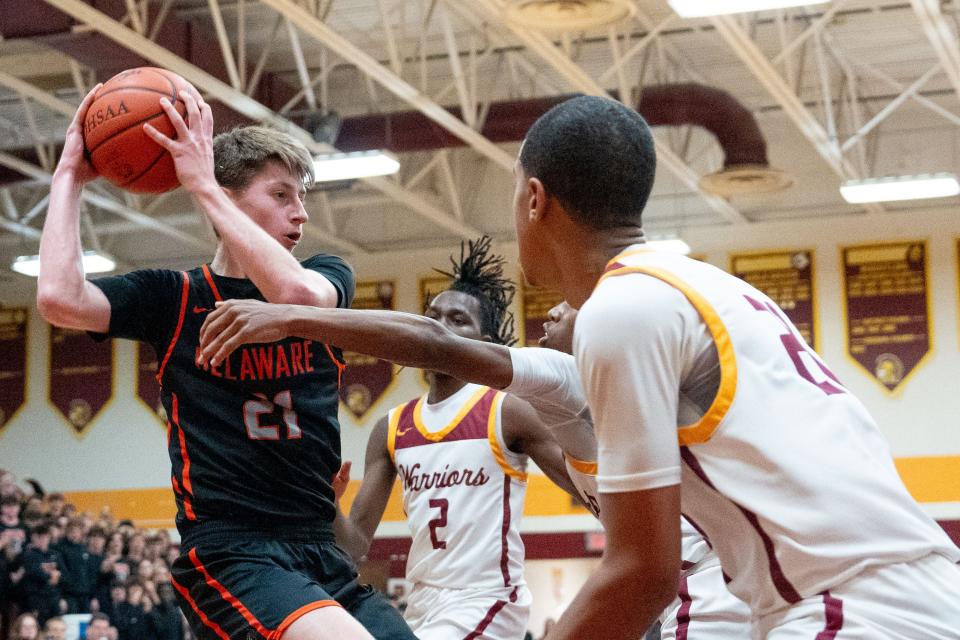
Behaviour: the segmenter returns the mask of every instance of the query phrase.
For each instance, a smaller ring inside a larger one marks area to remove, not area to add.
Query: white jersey
[[[526,456],[511,452],[504,441],[501,425],[501,412],[504,393],[477,385],[467,384],[459,391],[435,405],[428,404],[425,396],[394,408],[389,414],[388,449],[400,477],[404,506],[412,538],[407,564],[406,579],[416,584],[458,589],[492,587],[508,588],[524,584],[523,573],[524,548],[519,531],[526,487]]]
[[[730,580],[729,590],[750,604],[756,616],[771,612],[838,585],[872,566],[908,562],[938,552],[956,563],[960,552],[908,494],[895,469],[887,444],[866,409],[841,384],[770,299],[750,285],[710,265],[680,256],[646,250],[640,245],[616,257],[579,314],[573,339],[577,362],[593,415],[598,441],[598,484],[601,492],[638,491],[682,482],[682,512],[712,543]],[[682,393],[699,408],[699,419],[677,428],[678,403]]]
[[[506,391],[530,403],[564,450],[568,475],[591,512],[599,518],[600,507],[597,481],[596,444],[592,421],[574,357],[554,350],[539,348],[510,348],[514,376]],[[678,595],[660,618],[665,630],[675,637],[684,637],[685,629],[692,625],[698,636],[720,639],[746,638],[750,633],[750,613],[745,603],[735,597],[726,589],[719,561],[707,541],[685,518],[681,517],[681,568]],[[678,406],[678,422],[697,419],[696,405],[687,398],[681,395]],[[569,451],[593,452],[586,461],[575,457]]]

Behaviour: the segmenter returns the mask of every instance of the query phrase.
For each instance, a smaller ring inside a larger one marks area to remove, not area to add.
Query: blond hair
[[[217,135],[214,139],[215,176],[218,183],[224,187],[241,191],[246,188],[253,177],[270,161],[278,162],[285,167],[293,174],[301,177],[308,188],[314,183],[313,159],[306,146],[289,134],[260,126],[243,126]]]

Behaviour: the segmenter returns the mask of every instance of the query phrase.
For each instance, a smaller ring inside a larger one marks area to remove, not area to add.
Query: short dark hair
[[[479,302],[481,331],[495,342],[509,346],[516,342],[514,335],[514,316],[508,310],[515,293],[515,285],[511,280],[503,276],[504,257],[490,253],[492,241],[489,236],[484,235],[476,241],[462,242],[459,261],[451,256],[452,269],[449,273],[436,268],[436,271],[451,278],[452,282],[449,290],[461,292],[474,297]]]
[[[4,495],[0,500],[0,506],[9,506],[13,505],[22,506],[20,500],[14,495]]]
[[[108,537],[106,530],[101,527],[97,526],[92,526],[87,535],[87,540],[97,537],[107,539]]]
[[[36,536],[47,535],[51,533],[51,527],[50,522],[45,520],[30,529],[31,536]]]
[[[634,110],[612,99],[589,96],[579,96],[556,105],[539,118],[528,131],[520,153],[520,163],[528,177],[537,177],[574,219],[588,228],[603,230],[625,225],[641,225],[641,216],[653,187],[656,165],[656,156],[652,134],[645,120]]]

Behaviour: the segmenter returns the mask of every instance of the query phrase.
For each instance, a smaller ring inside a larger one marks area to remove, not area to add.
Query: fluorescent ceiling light
[[[806,5],[819,4],[824,2],[796,0],[668,0],[670,5],[678,15],[684,18],[700,17],[749,12],[759,11]]]
[[[337,181],[394,174],[399,170],[400,165],[397,159],[387,152],[376,150],[345,153],[338,153],[314,157],[315,181],[320,182]]]
[[[651,240],[645,243],[650,249],[687,255],[691,252],[691,248],[684,240],[678,238]]]
[[[846,201],[853,204],[936,198],[954,196],[960,194],[960,184],[956,175],[948,173],[880,178],[845,182],[840,187],[841,194]]]
[[[85,251],[82,255],[83,268],[85,273],[100,273],[113,271],[116,267],[116,263],[111,257],[96,251]],[[11,265],[12,270],[27,276],[38,277],[40,270],[40,259],[38,255],[20,256],[15,259]]]

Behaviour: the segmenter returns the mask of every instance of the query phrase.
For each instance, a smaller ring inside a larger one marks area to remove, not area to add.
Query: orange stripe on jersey
[[[178,401],[176,394],[172,394],[172,414],[171,419],[177,430],[180,450],[183,463],[182,476],[182,495],[184,503],[184,511],[187,519],[192,520],[197,519],[192,507],[191,496],[193,494],[192,485],[189,474],[190,468],[190,460],[187,450],[184,431],[179,424]]]
[[[581,473],[588,475],[597,475],[598,465],[596,461],[590,462],[580,460],[567,453],[564,453],[565,458],[572,468]]]
[[[188,590],[171,577],[171,582],[174,587],[187,602],[198,616],[204,625],[208,627],[220,638],[224,640],[231,640],[227,633],[215,622],[209,619],[190,596]]]
[[[488,387],[480,387],[466,402],[456,416],[446,425],[440,430],[436,432],[429,431],[422,420],[422,405],[425,398],[420,398],[417,402],[414,409],[413,416],[414,423],[417,429],[424,438],[432,442],[437,442],[441,440],[460,424],[465,417],[484,396],[489,389]]]
[[[206,583],[217,591],[223,599],[229,603],[247,622],[251,626],[264,638],[269,639],[273,637],[273,632],[262,625],[258,619],[225,587],[214,578],[212,576],[200,560],[195,548],[192,548],[188,555],[193,565],[203,576]]]
[[[209,268],[209,265],[205,264],[201,267],[205,278],[210,287],[216,301],[222,301],[222,298],[216,285],[214,281],[212,273]]]
[[[716,395],[708,410],[698,422],[678,428],[678,439],[681,447],[708,442],[733,403],[737,385],[737,364],[732,342],[725,326],[716,311],[708,301],[688,284],[670,272],[655,267],[641,266],[620,266],[603,274],[598,282],[598,285],[607,278],[634,273],[640,273],[657,278],[679,290],[690,301],[706,324],[710,332],[717,350],[721,373],[721,381]],[[616,257],[610,264],[615,265]]]
[[[174,347],[179,338],[184,321],[189,293],[189,278],[186,272],[182,272],[183,281],[179,313],[178,322],[164,357],[156,375],[156,379],[162,386],[162,377],[166,366],[173,352]]]
[[[490,446],[495,459],[505,474],[521,482],[527,482],[527,473],[514,468],[507,460],[501,447],[497,431],[497,417],[499,408],[503,401],[505,394],[501,392],[497,392],[491,404],[488,418],[487,435]],[[489,389],[484,388],[485,391]]]
[[[390,414],[388,425],[387,444],[389,455],[392,461],[396,464],[395,451],[398,426],[401,416],[406,405],[402,405],[395,408]]]
[[[284,620],[271,635],[271,640],[280,640],[287,629],[291,625],[304,615],[312,611],[331,606],[342,607],[336,600],[321,600],[302,606],[287,616]]]
[[[345,363],[338,360],[335,356],[330,346],[325,343],[324,346],[329,356],[336,366],[338,371],[338,389],[341,384],[342,375],[346,367]]]

